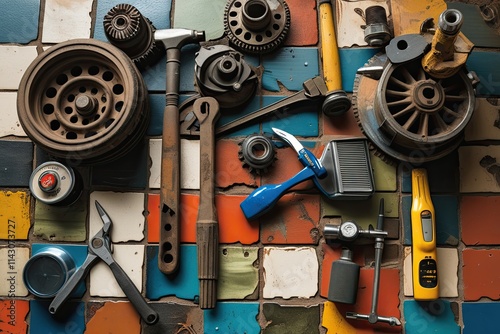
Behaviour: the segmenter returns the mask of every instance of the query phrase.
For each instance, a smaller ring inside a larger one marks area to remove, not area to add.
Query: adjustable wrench
[[[219,239],[217,215],[215,204],[215,134],[214,130],[215,124],[219,116],[219,104],[213,97],[203,97],[196,100],[193,106],[193,111],[200,124],[200,198],[197,222],[196,225],[196,239],[198,254],[198,266],[199,288],[200,292],[199,301],[200,308],[205,309],[210,309],[215,307],[217,296],[216,292],[218,273],[218,258],[219,254],[218,249]]]

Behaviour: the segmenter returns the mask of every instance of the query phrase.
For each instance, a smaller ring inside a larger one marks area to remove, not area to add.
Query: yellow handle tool
[[[439,298],[439,292],[437,266],[436,236],[435,213],[433,204],[430,195],[427,173],[425,169],[416,168],[412,170],[412,202],[411,213],[412,235],[412,255],[413,277],[413,291],[415,300],[434,300]]]

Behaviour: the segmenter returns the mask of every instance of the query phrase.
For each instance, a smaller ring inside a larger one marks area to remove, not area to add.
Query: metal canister
[[[75,202],[81,195],[83,188],[83,181],[81,175],[72,168],[55,161],[50,161],[42,164],[34,170],[30,178],[29,186],[31,192],[36,199],[46,204],[62,206],[69,205]]]

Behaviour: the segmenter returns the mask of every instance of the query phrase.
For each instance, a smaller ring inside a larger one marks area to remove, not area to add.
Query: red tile
[[[307,46],[316,45],[318,42],[318,21],[316,7],[316,0],[286,0],[290,10],[291,23],[289,32],[284,44],[288,46]]]
[[[284,195],[277,204],[272,208],[270,212],[261,217],[260,221],[262,228],[261,239],[263,244],[317,244],[320,236],[318,228],[320,217],[320,204],[321,200],[319,195],[293,194]]]
[[[463,242],[467,245],[496,245],[499,243],[498,236],[500,233],[500,224],[498,224],[498,216],[500,216],[500,196],[463,196],[460,205],[460,210],[462,233],[461,233]]]
[[[466,249],[462,252],[463,258],[463,273],[464,295],[464,300],[471,301],[476,301],[483,297],[487,297],[496,300],[500,300],[500,249],[486,249],[480,250],[470,249]]]
[[[323,134],[326,135],[352,136],[359,137],[363,135],[354,115],[352,107],[348,112],[343,115],[336,117],[328,117],[323,115],[322,119],[323,121]]]
[[[128,333],[132,334],[141,332],[141,327],[139,315],[130,302],[106,302],[103,306],[96,311],[93,317],[89,319],[86,325],[85,333],[90,334],[106,333],[115,334]]]
[[[160,216],[159,214],[160,198],[159,194],[148,194],[147,205],[148,205],[147,220],[147,227],[148,225],[147,233],[147,237],[148,243],[159,243],[159,224]]]
[[[26,318],[29,311],[29,301],[25,300],[17,300],[11,299],[9,300],[4,300],[0,301],[0,332],[15,334],[22,334],[27,333],[27,327]]]
[[[215,175],[217,187],[225,188],[235,184],[243,184],[251,186],[259,186],[258,178],[250,172],[248,168],[243,167],[242,163],[238,157],[239,146],[237,141],[231,140],[218,140],[216,146],[216,152],[215,156],[216,160],[216,168]]]

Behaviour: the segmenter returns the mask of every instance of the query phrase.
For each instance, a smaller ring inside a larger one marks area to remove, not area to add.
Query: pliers
[[[60,308],[68,298],[79,282],[86,277],[90,269],[96,262],[99,259],[103,260],[110,268],[118,283],[141,317],[147,324],[151,325],[156,323],[159,318],[158,313],[153,310],[147,303],[132,281],[114,259],[111,250],[111,241],[109,233],[113,222],[98,201],[94,201],[99,215],[104,224],[102,228],[89,240],[88,253],[84,263],[75,272],[63,286],[52,301],[49,307],[50,314],[56,314]]]

